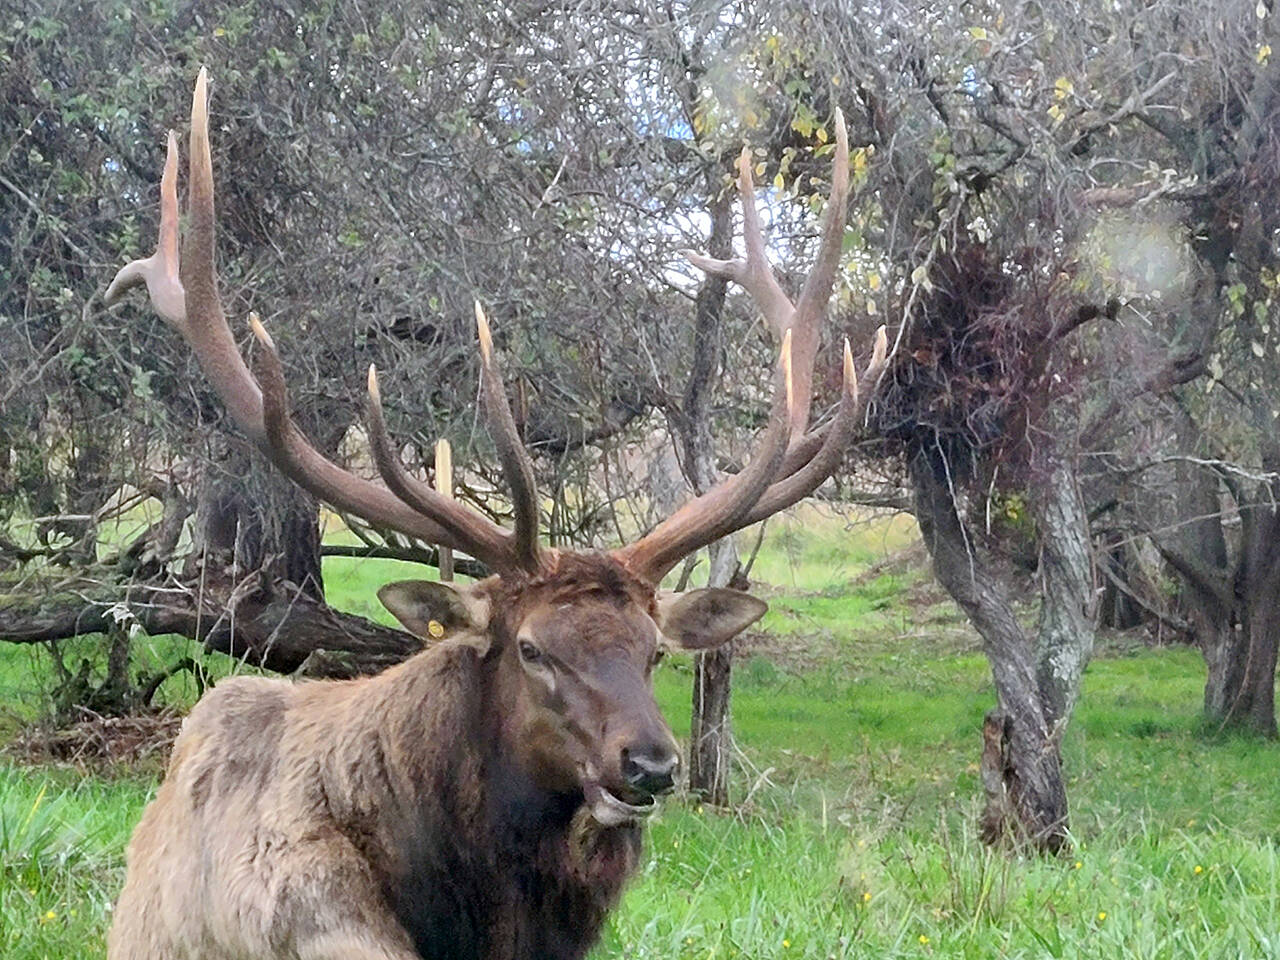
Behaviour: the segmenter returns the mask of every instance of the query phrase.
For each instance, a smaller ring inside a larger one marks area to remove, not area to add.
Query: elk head
[[[678,758],[675,742],[651,694],[651,671],[663,642],[694,651],[724,643],[765,613],[766,604],[738,591],[711,588],[667,597],[657,591],[662,578],[685,555],[802,500],[833,472],[862,412],[849,344],[844,344],[844,382],[839,409],[823,427],[808,431],[810,385],[820,322],[831,293],[840,250],[848,188],[847,135],[839,113],[832,189],[815,266],[794,306],[779,287],[766,258],[746,150],[740,160],[738,183],[744,211],[745,259],[724,261],[686,254],[701,270],[739,282],[752,294],[781,343],[769,421],[747,466],[686,505],[634,543],[603,553],[545,549],[538,543],[538,504],[531,462],[517,435],[484,311],[476,304],[482,403],[511,494],[515,519],[511,532],[417,480],[403,467],[383,419],[376,371],[370,367],[366,425],[381,483],[359,477],[322,456],[291,420],[282,365],[271,338],[254,314],[248,321],[263,350],[256,378],[244,362],[225,320],[216,284],[213,175],[208,135],[207,76],[202,69],[195,87],[189,149],[189,231],[178,257],[177,140],[171,132],[162,186],[160,239],[155,254],[121,269],[104,296],[109,305],[131,287],[145,282],[154,306],[190,345],[210,382],[239,426],[279,469],[321,500],[378,528],[468,552],[489,566],[495,576],[467,587],[412,580],[384,586],[378,596],[406,627],[421,636],[474,645],[491,672],[503,744],[532,778],[548,791],[580,792],[596,820],[607,826],[636,820],[673,784]],[[885,366],[885,336],[881,328],[866,377],[875,381]]]

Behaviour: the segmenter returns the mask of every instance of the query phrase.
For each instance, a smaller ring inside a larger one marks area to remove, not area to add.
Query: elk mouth
[[[592,816],[602,827],[614,827],[642,822],[656,810],[657,803],[653,795],[636,805],[620,798],[595,780],[584,785],[584,800]]]

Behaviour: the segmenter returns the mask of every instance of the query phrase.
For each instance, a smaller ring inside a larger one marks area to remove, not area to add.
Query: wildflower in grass
[[[1073,869],[1077,870],[1081,869],[1083,865],[1081,861],[1078,860],[1074,862]]]
[[[783,949],[789,949],[791,945],[791,941],[784,938],[782,942]]]
[[[865,891],[862,898],[864,903],[869,903],[872,899],[872,893],[869,891]]]
[[[1193,873],[1197,875],[1201,874],[1203,871],[1203,866],[1198,864],[1194,866]]]
[[[918,938],[918,942],[922,945],[928,945],[930,941],[928,936],[921,934]]]
[[[1104,911],[1100,911],[1097,915],[1098,921],[1105,921],[1107,917],[1107,913]]]
[[[54,910],[50,909],[41,917],[39,922],[43,925],[51,921],[56,918],[56,913]]]

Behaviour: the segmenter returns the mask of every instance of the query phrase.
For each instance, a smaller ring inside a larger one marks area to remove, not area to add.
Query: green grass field
[[[759,630],[743,639],[735,673],[734,722],[740,752],[732,812],[714,811],[677,798],[667,801],[650,832],[645,863],[606,932],[595,958],[1019,958],[1280,958],[1280,744],[1206,735],[1198,720],[1204,666],[1196,651],[1106,644],[1087,671],[1083,701],[1065,744],[1076,846],[1069,859],[1051,860],[992,852],[975,841],[980,720],[994,699],[976,637],[916,563],[873,564],[910,543],[913,531],[903,522],[853,526],[810,510],[772,526],[755,571],[772,608]],[[123,846],[154,786],[155,768],[101,770],[26,766],[0,759],[0,955],[7,960],[101,957],[111,903],[123,878]],[[372,593],[380,582],[421,573],[391,562],[332,560],[325,567],[331,602],[383,619]],[[38,702],[39,652],[0,647],[0,689],[8,731],[28,719]],[[691,664],[687,659],[668,658],[657,677],[659,699],[678,734],[688,734]],[[164,693],[172,703],[190,702],[190,681],[175,677]],[[158,639],[147,654],[160,660],[172,656],[172,640]]]

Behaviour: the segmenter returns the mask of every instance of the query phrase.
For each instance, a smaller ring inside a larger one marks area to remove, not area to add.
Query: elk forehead
[[[543,649],[569,664],[577,664],[605,652],[633,652],[641,662],[651,656],[658,640],[658,629],[653,619],[644,608],[629,598],[596,594],[588,594],[578,597],[540,605],[532,610],[520,623],[517,630],[518,638],[536,641]]]

